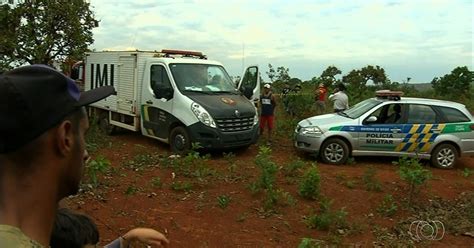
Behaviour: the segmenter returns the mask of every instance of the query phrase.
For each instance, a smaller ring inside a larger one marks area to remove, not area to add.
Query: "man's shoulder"
[[[44,247],[32,239],[31,239],[22,232],[19,228],[7,225],[1,225],[0,223],[0,247],[6,247],[4,248],[15,247],[30,247],[37,248]]]

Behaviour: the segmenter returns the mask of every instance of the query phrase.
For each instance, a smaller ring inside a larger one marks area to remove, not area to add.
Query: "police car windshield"
[[[236,93],[237,91],[234,87],[231,79],[223,67],[218,65],[198,64],[183,64],[173,63],[175,64],[170,64],[171,72],[179,90],[182,92],[195,92],[199,91],[218,94],[221,93]]]
[[[360,116],[381,103],[381,101],[371,98],[373,99],[368,99],[361,102],[360,102],[347,110],[343,111],[342,114],[343,115],[352,119],[355,119],[360,117]]]

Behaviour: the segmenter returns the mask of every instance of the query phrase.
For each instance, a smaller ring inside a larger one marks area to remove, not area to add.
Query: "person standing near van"
[[[260,98],[261,109],[260,122],[260,134],[263,135],[265,130],[265,126],[267,126],[268,130],[268,135],[267,144],[271,144],[271,141],[272,131],[274,127],[274,112],[276,105],[275,97],[274,96],[271,90],[271,85],[267,83],[264,87],[263,93]]]
[[[327,92],[327,89],[323,83],[320,83],[318,87],[315,91],[316,109],[317,114],[324,114],[326,109],[325,108],[325,104]]]
[[[329,96],[329,100],[333,101],[334,107],[334,112],[340,112],[345,110],[349,108],[348,99],[348,97],[346,93],[345,92],[345,87],[341,82],[335,89],[334,93]]]

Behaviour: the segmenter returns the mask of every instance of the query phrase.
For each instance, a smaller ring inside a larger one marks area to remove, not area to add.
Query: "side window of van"
[[[162,98],[171,99],[173,94],[173,90],[167,73],[165,68],[161,65],[152,65],[150,71],[150,85],[153,92],[156,98],[160,99]]]

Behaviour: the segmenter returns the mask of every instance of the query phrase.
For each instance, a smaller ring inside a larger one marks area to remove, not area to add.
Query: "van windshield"
[[[235,89],[231,79],[223,67],[218,65],[200,64],[179,64],[175,63],[170,65],[172,75],[177,85],[178,89],[182,92],[201,92],[209,94],[210,93],[225,93],[238,94],[238,91]]]

